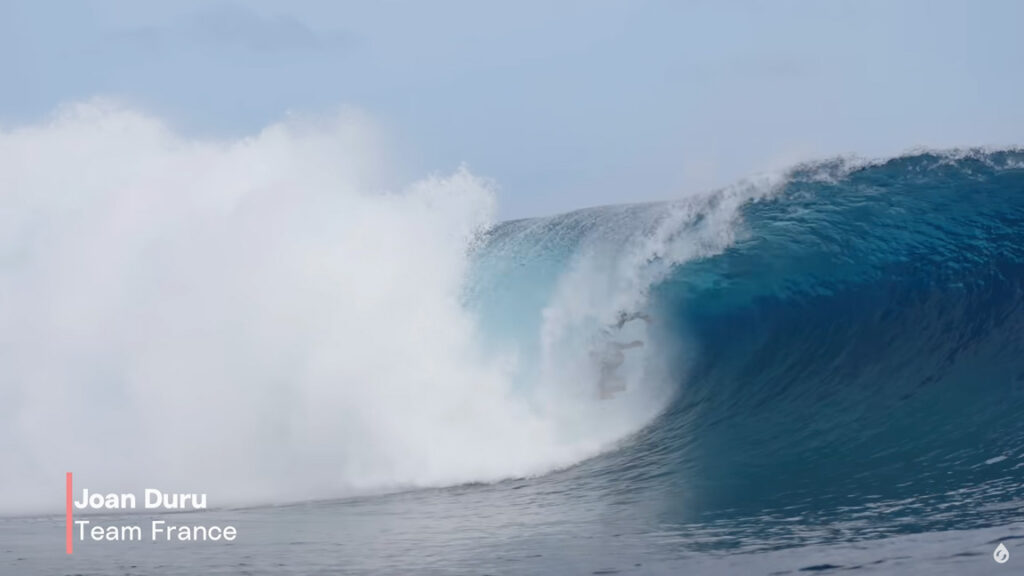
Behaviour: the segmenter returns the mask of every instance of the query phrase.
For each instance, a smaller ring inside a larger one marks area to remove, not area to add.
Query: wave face
[[[1024,493],[1024,196],[1024,151],[965,152],[917,154],[874,163],[835,161],[801,166],[756,194],[719,193],[706,202],[604,208],[548,219],[508,223],[494,230],[481,258],[488,273],[495,273],[493,259],[505,266],[489,283],[483,317],[494,325],[515,325],[552,290],[564,288],[564,265],[590,270],[594,266],[579,262],[580,245],[628,246],[618,229],[651,229],[652,214],[685,214],[659,233],[645,233],[648,249],[623,280],[613,272],[571,283],[565,299],[575,299],[580,317],[592,313],[605,322],[615,309],[639,306],[653,317],[643,336],[657,343],[658,373],[672,382],[671,399],[660,416],[618,450],[585,463],[570,473],[566,480],[657,501],[673,524],[758,517],[757,530],[766,533],[766,521],[805,525],[818,519],[838,535],[865,525],[880,533],[974,526],[1009,521],[1018,514]],[[605,285],[606,279],[640,288],[631,300]],[[715,243],[694,230],[704,226],[731,234]],[[735,214],[720,207],[728,197],[741,204]],[[727,228],[711,222],[725,212],[734,220]],[[676,241],[684,242],[692,251],[682,255]],[[589,304],[607,300],[606,309]]]

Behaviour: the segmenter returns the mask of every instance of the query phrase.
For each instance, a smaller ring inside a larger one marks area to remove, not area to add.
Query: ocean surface
[[[233,544],[78,543],[73,556],[64,555],[64,516],[21,516],[0,518],[0,573],[9,574],[1007,574],[1024,572],[1024,152],[1014,150],[921,152],[881,161],[834,160],[797,166],[785,174],[674,202],[592,208],[553,217],[499,223],[474,236],[458,302],[479,329],[477,352],[510,369],[504,392],[524,414],[541,415],[549,442],[523,448],[498,441],[482,454],[524,462],[551,443],[583,448],[547,459],[542,467],[494,468],[448,480],[405,481],[364,494],[271,506],[217,507],[207,511],[166,515],[170,522],[236,525],[240,536]],[[642,342],[611,368],[603,355],[611,342]],[[610,372],[626,388],[603,399],[599,390]],[[991,554],[1000,542],[1011,552],[1007,564],[997,564]],[[62,497],[63,478],[54,478],[54,492]],[[461,418],[457,401],[450,418]]]

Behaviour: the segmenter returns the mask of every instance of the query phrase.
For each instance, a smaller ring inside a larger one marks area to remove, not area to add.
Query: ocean
[[[166,426],[199,426],[183,433],[191,450],[149,457],[123,438],[109,453],[92,451],[46,468],[39,501],[63,503],[63,465],[97,488],[121,486],[95,462],[122,458],[145,469],[138,477],[210,493],[211,510],[158,515],[170,522],[236,525],[240,537],[231,543],[77,542],[73,556],[64,554],[65,516],[25,512],[0,518],[0,571],[4,574],[766,574],[1008,574],[1024,564],[1024,151],[973,150],[924,151],[875,161],[839,159],[803,164],[779,174],[678,201],[590,208],[556,216],[459,228],[463,251],[439,261],[422,240],[449,237],[418,233],[413,216],[374,230],[374,265],[361,265],[360,275],[381,274],[401,292],[350,289],[336,311],[327,288],[294,293],[275,283],[266,301],[225,303],[234,311],[195,329],[155,314],[157,329],[94,354],[90,374],[108,381],[127,365],[153,388],[155,369],[108,354],[125,348],[165,369],[164,352],[184,365],[169,381],[197,381],[180,391],[214,407],[196,412],[175,402],[146,416]],[[139,399],[127,376],[84,421],[116,419]],[[207,276],[214,285],[251,285],[259,265]],[[387,266],[392,249],[426,262],[412,279]],[[182,276],[146,269],[131,295]],[[258,359],[255,366],[215,365],[201,352],[212,345],[217,355]],[[192,254],[189,243],[170,249],[159,241],[145,253],[148,260]],[[209,382],[240,378],[223,396],[247,399],[218,403]],[[165,446],[169,439],[138,420],[145,447]],[[267,250],[284,259],[309,252],[301,242]],[[290,322],[303,324],[287,341],[270,327]],[[338,336],[332,323],[354,323],[358,340]],[[224,416],[235,426],[230,434],[202,424]],[[290,306],[302,298],[317,305],[309,319]],[[91,520],[125,522],[141,516],[94,513]],[[316,226],[330,224],[330,211],[312,225],[310,243],[324,241]],[[396,230],[407,230],[416,243],[387,244]],[[316,338],[329,342],[312,356],[298,355]],[[639,342],[610,360],[609,345]],[[374,201],[372,214],[407,208]],[[1005,565],[992,558],[1000,543],[1010,552]],[[202,356],[201,369],[188,367],[191,352]],[[363,349],[388,352],[348,361]],[[346,307],[361,298],[370,314]],[[175,300],[162,294],[142,303]]]

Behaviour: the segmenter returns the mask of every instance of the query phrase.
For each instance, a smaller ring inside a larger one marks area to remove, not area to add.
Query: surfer
[[[640,320],[650,324],[650,316],[643,312],[629,312],[625,310],[620,310],[614,322],[601,330],[606,341],[591,352],[592,361],[598,368],[599,377],[598,384],[599,394],[602,399],[610,398],[616,393],[626,390],[625,380],[618,374],[619,367],[625,362],[624,350],[641,347],[645,344],[640,340],[635,340],[628,342],[622,342],[611,340],[615,334],[621,331],[625,325],[635,320]]]
[[[623,378],[618,374],[618,370],[625,360],[624,350],[641,347],[645,344],[639,340],[635,340],[627,343],[617,342],[608,342],[600,352],[595,355],[595,359],[599,366],[599,380],[598,384],[599,394],[602,399],[611,398],[614,394],[625,390],[626,386]]]

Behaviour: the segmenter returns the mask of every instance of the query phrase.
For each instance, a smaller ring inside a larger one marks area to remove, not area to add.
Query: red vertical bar
[[[67,471],[66,476],[66,554],[73,554],[73,541],[72,537],[73,533],[73,518],[72,505],[73,501],[72,492],[72,473]]]

